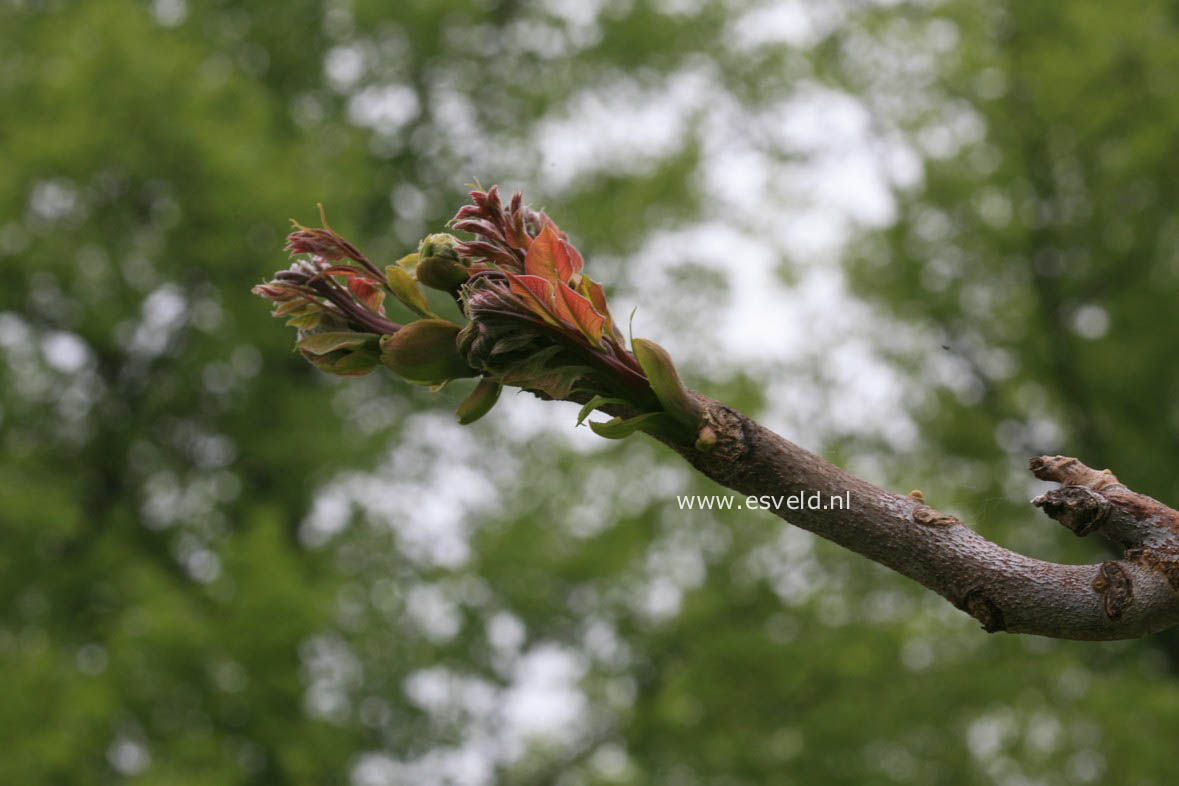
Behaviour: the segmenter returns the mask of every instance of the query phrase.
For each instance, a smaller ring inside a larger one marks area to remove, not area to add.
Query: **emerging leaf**
[[[608,421],[590,421],[589,426],[597,435],[611,439],[621,439],[631,435],[638,430],[672,439],[678,439],[682,430],[678,428],[676,423],[666,413],[646,413],[627,419],[616,417]]]
[[[350,292],[354,295],[355,299],[373,311],[379,314],[384,314],[383,302],[385,297],[385,292],[378,283],[367,277],[356,276],[348,280],[347,285]]]
[[[692,429],[693,433],[698,429],[703,415],[703,409],[694,397],[685,388],[669,355],[663,348],[653,342],[641,338],[632,340],[634,354],[647,377],[654,392],[666,412],[682,425]]]
[[[594,395],[579,411],[576,425],[580,426],[591,413],[599,407],[611,404],[628,405],[631,403],[624,399],[616,398],[610,398],[599,395]]]
[[[481,380],[478,384],[459,406],[456,412],[459,424],[466,425],[475,422],[492,409],[499,397],[502,387],[498,382],[486,378]]]
[[[285,325],[307,330],[311,330],[319,326],[323,317],[323,312],[319,309],[290,318]]]
[[[523,348],[534,342],[537,337],[533,334],[526,331],[516,335],[510,335],[496,341],[489,354],[493,357],[507,354]]]
[[[568,283],[574,274],[573,262],[568,251],[568,244],[563,242],[559,236],[555,225],[550,221],[545,224],[541,233],[533,241],[525,257],[524,270],[526,274],[540,277],[554,285]]]
[[[582,272],[584,265],[584,261],[579,251],[566,239],[562,236],[561,243],[562,247],[568,255],[572,271],[572,276],[577,277]]]
[[[596,346],[601,346],[603,330],[605,323],[604,317],[595,311],[589,300],[575,292],[567,286],[563,284],[557,287],[558,296],[563,301],[564,309],[573,325]]]
[[[582,275],[576,288],[579,293],[590,301],[594,308],[604,319],[606,324],[605,331],[621,342],[622,336],[616,327],[608,308],[604,291],[601,285],[586,275]]]
[[[393,264],[386,267],[386,281],[389,288],[397,299],[419,316],[427,318],[437,318],[429,309],[428,303],[411,275],[398,264]]]
[[[550,324],[556,325],[560,322],[555,318],[557,311],[553,286],[548,280],[534,275],[520,275],[506,274],[510,290],[527,308]]]
[[[558,400],[565,400],[583,377],[591,371],[587,366],[562,366],[546,369],[542,374],[515,381],[509,381],[510,375],[502,380],[507,384],[514,384],[527,389],[540,391],[552,398]]]
[[[562,349],[558,346],[549,346],[521,360],[502,374],[504,381],[510,380],[516,384],[524,386],[529,379],[539,376],[545,371],[547,363],[555,357]]]
[[[339,349],[359,348],[370,342],[374,347],[378,338],[377,334],[362,333],[347,331],[339,331],[337,332],[325,332],[309,334],[299,339],[297,343],[298,348],[307,353],[318,355],[323,355]]]
[[[335,363],[330,369],[332,373],[343,376],[363,376],[372,372],[379,364],[379,357],[376,352],[365,350],[349,353]]]
[[[277,317],[281,316],[301,314],[312,308],[315,308],[315,305],[302,298],[298,298],[279,303],[272,312],[272,316]]]

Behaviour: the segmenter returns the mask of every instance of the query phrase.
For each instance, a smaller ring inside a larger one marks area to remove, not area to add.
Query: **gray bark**
[[[744,495],[781,497],[800,492],[850,496],[851,510],[775,510],[777,516],[888,567],[928,587],[977,619],[985,630],[1033,634],[1066,639],[1099,640],[1138,638],[1179,623],[1179,513],[1158,501],[1125,488],[1109,470],[1096,471],[1071,458],[1042,456],[1031,460],[1031,470],[1038,478],[1059,482],[1061,487],[1031,501],[1078,535],[1100,532],[1126,548],[1122,559],[1087,565],[1054,564],[1030,558],[988,541],[956,519],[930,508],[919,495],[901,495],[873,486],[712,399],[699,397],[717,441],[707,453],[690,446],[667,443],[705,476]]]

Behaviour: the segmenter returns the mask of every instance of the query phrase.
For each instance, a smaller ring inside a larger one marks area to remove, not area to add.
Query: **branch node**
[[[1127,572],[1116,561],[1108,561],[1101,564],[1097,574],[1092,583],[1093,590],[1101,595],[1103,600],[1104,610],[1111,621],[1118,621],[1133,601],[1133,589],[1131,580]]]
[[[731,483],[744,469],[743,460],[751,450],[753,437],[743,417],[724,405],[711,402],[704,407],[697,442],[687,452],[675,445],[696,467],[723,484]]]
[[[1043,509],[1046,515],[1072,531],[1078,536],[1085,536],[1103,526],[1109,519],[1113,507],[1105,497],[1086,486],[1068,485],[1047,492],[1033,499],[1032,504]]]
[[[955,518],[947,514],[942,513],[928,506],[922,505],[913,511],[913,520],[917,523],[925,526],[934,527],[948,527],[961,524],[962,522]]]
[[[966,592],[958,606],[980,622],[984,631],[991,633],[1005,630],[1006,626],[1002,611],[998,607],[985,593],[981,586],[977,586]]]

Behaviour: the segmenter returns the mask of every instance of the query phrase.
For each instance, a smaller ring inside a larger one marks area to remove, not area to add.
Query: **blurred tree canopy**
[[[1169,362],[1177,332],[1168,307],[1179,295],[1177,6],[1151,0],[1117,13],[1104,3],[926,2],[888,4],[675,0],[453,0],[249,2],[9,0],[0,6],[0,259],[7,281],[0,289],[0,665],[0,780],[13,783],[509,784],[772,783],[1054,784],[1170,782],[1168,729],[1179,720],[1175,638],[1097,645],[987,635],[936,596],[763,514],[679,511],[676,494],[716,492],[652,443],[605,444],[573,428],[575,410],[518,398],[475,427],[460,430],[449,415],[464,390],[433,395],[378,377],[335,381],[309,368],[248,288],[278,266],[285,219],[311,220],[321,200],[334,226],[378,260],[394,260],[451,215],[470,179],[522,188],[573,233],[591,268],[694,373],[694,384],[883,483],[914,487],[1000,542],[1050,560],[1095,560],[1100,546],[1066,539],[1032,512],[1023,461],[1036,452],[1064,452],[1115,470],[1130,486],[1173,503],[1179,498],[1179,372]],[[798,333],[756,325],[797,307]]]

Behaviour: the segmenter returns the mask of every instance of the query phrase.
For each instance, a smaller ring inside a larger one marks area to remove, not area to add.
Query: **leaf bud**
[[[381,362],[407,380],[418,384],[435,385],[457,378],[474,376],[477,372],[470,367],[458,352],[456,340],[461,327],[451,322],[440,319],[420,319],[404,325],[395,333],[382,336],[380,340]]]

